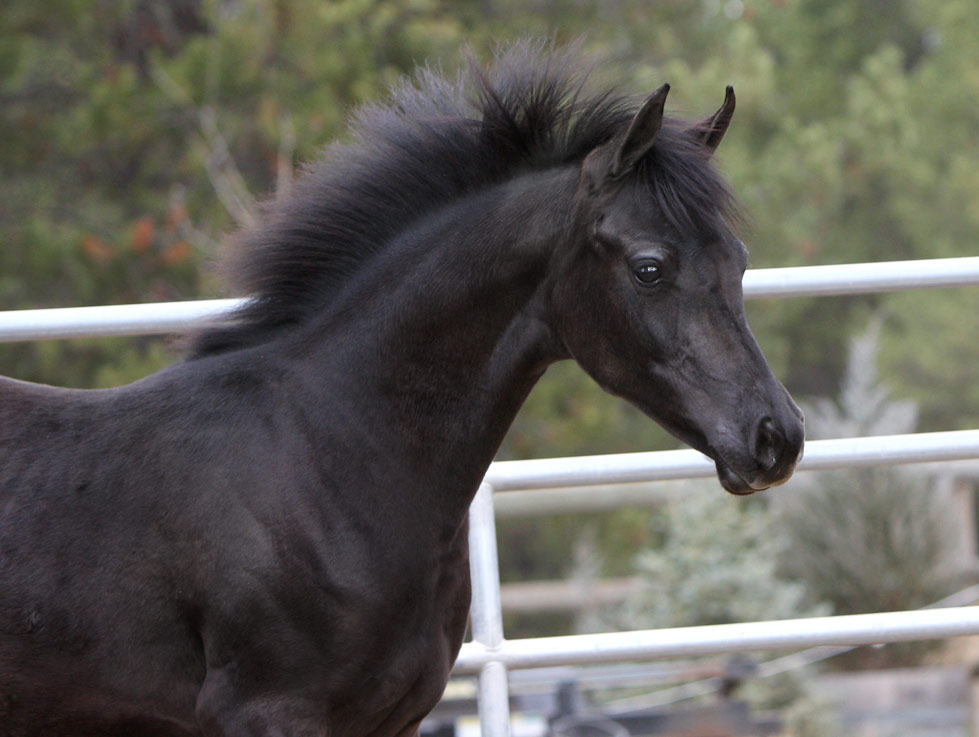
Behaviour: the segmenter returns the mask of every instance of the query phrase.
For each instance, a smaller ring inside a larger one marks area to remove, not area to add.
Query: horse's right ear
[[[589,193],[593,194],[600,190],[606,182],[619,180],[633,169],[639,161],[652,147],[663,120],[665,102],[670,86],[665,84],[648,97],[625,129],[617,134],[609,141],[592,150],[586,157],[582,166],[582,175]]]
[[[615,139],[609,175],[618,178],[628,173],[652,147],[663,122],[665,102],[670,88],[670,84],[665,84],[648,97],[634,117],[624,135]]]

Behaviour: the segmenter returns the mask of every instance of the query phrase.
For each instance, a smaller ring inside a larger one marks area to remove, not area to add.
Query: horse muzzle
[[[719,480],[724,490],[736,495],[748,495],[758,491],[783,484],[789,480],[802,457],[804,449],[804,425],[801,412],[793,404],[791,416],[778,420],[767,414],[755,422],[747,444],[746,452],[736,455],[744,457],[744,462],[737,464],[729,462],[724,454],[713,455]]]

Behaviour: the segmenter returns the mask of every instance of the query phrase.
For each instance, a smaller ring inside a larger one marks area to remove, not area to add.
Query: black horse
[[[0,735],[11,736],[164,735],[335,737],[411,735],[439,698],[465,632],[469,594],[466,522],[469,502],[520,405],[550,363],[572,357],[606,390],[624,397],[716,463],[721,485],[739,495],[783,482],[791,475],[804,446],[801,414],[768,367],[744,320],[741,283],[748,253],[729,228],[737,207],[709,161],[733,117],[733,90],[715,115],[697,124],[664,118],[665,85],[638,106],[618,93],[585,94],[574,54],[524,45],[502,54],[492,69],[448,81],[429,71],[395,91],[391,103],[362,110],[354,126],[354,144],[334,148],[240,241],[233,267],[239,289],[255,298],[233,325],[198,335],[191,358],[129,386],[99,391],[69,390],[0,379]]]

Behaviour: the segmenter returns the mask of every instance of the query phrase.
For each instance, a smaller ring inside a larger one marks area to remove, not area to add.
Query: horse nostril
[[[784,439],[772,418],[767,416],[759,422],[756,430],[753,451],[753,456],[755,460],[764,470],[768,470],[775,466],[780,455],[784,444]]]

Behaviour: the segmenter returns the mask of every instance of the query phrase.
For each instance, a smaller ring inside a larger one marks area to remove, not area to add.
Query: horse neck
[[[309,376],[333,386],[331,400],[360,405],[367,422],[363,428],[376,458],[410,470],[419,492],[437,490],[439,508],[461,517],[523,401],[546,367],[564,353],[547,326],[545,280],[558,248],[568,241],[576,173],[569,169],[528,175],[456,203],[422,220],[366,266],[337,305],[312,331],[318,336],[309,355]]]

